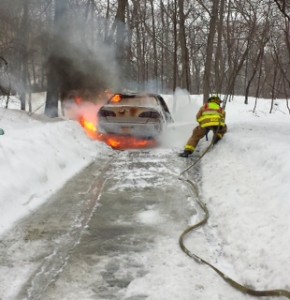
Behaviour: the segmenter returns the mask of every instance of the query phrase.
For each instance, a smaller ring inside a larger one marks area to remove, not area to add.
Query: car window
[[[121,97],[123,98],[114,97],[108,102],[111,104],[119,105],[142,106],[154,106],[158,105],[156,98],[148,96],[149,97]]]

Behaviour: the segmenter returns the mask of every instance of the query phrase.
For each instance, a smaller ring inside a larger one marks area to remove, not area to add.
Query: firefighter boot
[[[215,145],[222,139],[223,135],[219,133],[218,132],[217,136],[216,136],[214,141],[213,142],[214,146]]]
[[[188,150],[184,150],[183,152],[178,155],[181,157],[186,157],[186,158],[190,156],[193,152],[193,151]]]

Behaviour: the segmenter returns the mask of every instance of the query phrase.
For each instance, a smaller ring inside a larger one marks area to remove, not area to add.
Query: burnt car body
[[[100,133],[120,135],[123,136],[133,136],[138,138],[155,139],[159,136],[167,124],[173,122],[170,112],[164,99],[159,94],[141,93],[117,93],[112,96],[105,105],[101,107],[98,113],[98,122],[99,120],[98,128]]]

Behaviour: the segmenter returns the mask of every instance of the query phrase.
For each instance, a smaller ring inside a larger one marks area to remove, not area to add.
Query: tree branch
[[[290,21],[290,16],[286,11],[286,0],[274,0],[274,1],[279,9],[286,18]]]

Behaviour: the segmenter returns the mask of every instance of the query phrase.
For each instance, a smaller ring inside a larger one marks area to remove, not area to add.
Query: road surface
[[[0,275],[3,279],[0,294],[0,300],[37,299],[45,300],[52,299],[90,299],[107,300],[122,299],[131,300],[154,299],[154,288],[158,299],[187,299],[180,296],[179,288],[174,289],[177,295],[169,291],[170,295],[165,292],[169,283],[165,278],[168,272],[175,274],[167,280],[173,280],[175,276],[185,276],[190,281],[194,275],[194,269],[185,275],[183,270],[190,270],[190,260],[178,247],[178,237],[187,226],[190,219],[198,215],[198,211],[192,191],[186,184],[178,179],[180,172],[188,165],[189,161],[178,157],[172,150],[158,150],[144,151],[125,151],[97,158],[91,165],[73,178],[41,207],[30,216],[24,219],[2,237],[0,245]],[[196,167],[190,175],[198,179],[198,171]],[[197,287],[193,285],[187,292],[190,296]]]

